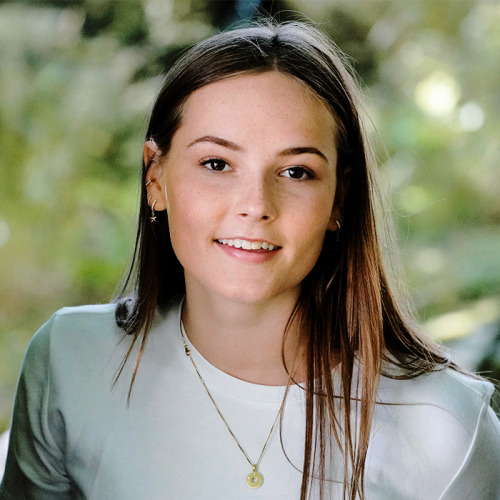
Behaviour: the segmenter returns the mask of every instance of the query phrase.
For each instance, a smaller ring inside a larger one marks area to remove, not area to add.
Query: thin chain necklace
[[[186,342],[186,337],[183,323],[181,317],[180,322],[180,330],[186,356],[189,358],[206,392],[230,434],[252,468],[252,470],[246,477],[246,484],[251,488],[258,488],[262,486],[264,479],[262,474],[257,470],[274,430],[279,417],[283,410],[288,390],[288,384],[281,404],[268,435],[257,461],[253,463],[233,432],[216,403],[197,367],[190,350]]]

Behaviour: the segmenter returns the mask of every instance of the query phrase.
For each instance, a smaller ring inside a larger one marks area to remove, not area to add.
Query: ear
[[[327,227],[327,231],[333,232],[339,230],[341,225],[341,208],[336,204],[334,204],[330,218]]]
[[[161,159],[161,152],[153,140],[149,140],[145,142],[143,149],[143,159],[147,169],[146,174],[146,183],[147,197],[151,200],[150,207],[153,200],[157,200],[154,207],[155,211],[162,211],[168,208],[168,201],[165,197],[163,165]]]
[[[348,191],[351,171],[353,169],[349,166],[342,169],[341,175],[337,176],[337,182],[334,205],[333,206],[331,215],[328,223],[327,230],[333,232],[339,230],[342,223],[342,216],[345,197]]]

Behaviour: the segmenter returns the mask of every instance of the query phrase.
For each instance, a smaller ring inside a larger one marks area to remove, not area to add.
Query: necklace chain
[[[282,401],[280,406],[259,456],[257,461],[253,463],[235,435],[219,408],[199,371],[199,370],[193,358],[191,351],[187,345],[185,331],[181,317],[180,324],[180,330],[186,356],[189,358],[206,392],[220,417],[224,423],[228,431],[252,468],[252,472],[247,475],[246,481],[248,486],[252,488],[257,488],[261,486],[263,482],[263,476],[257,469],[263,456],[272,435],[278,419],[282,412],[285,403],[288,390],[288,384]]]

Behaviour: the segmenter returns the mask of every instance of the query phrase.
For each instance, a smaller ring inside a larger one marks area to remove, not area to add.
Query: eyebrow
[[[204,142],[208,142],[225,147],[232,150],[237,151],[243,151],[243,148],[237,144],[231,141],[215,136],[207,135],[194,140],[186,147],[189,148],[198,143]]]
[[[328,158],[318,149],[314,147],[292,147],[284,150],[279,153],[279,156],[290,156],[304,154],[312,154],[316,155],[320,157],[328,163]]]
[[[187,149],[199,143],[206,142],[212,143],[235,151],[245,151],[243,147],[233,142],[216,136],[207,135],[194,140],[188,144]],[[317,148],[308,146],[310,147],[290,147],[278,153],[278,156],[291,156],[305,154],[313,154],[318,156],[328,163],[328,158]]]

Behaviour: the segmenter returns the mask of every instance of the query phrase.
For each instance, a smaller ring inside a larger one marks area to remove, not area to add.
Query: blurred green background
[[[135,231],[142,143],[149,111],[168,64],[186,46],[234,23],[252,17],[259,9],[283,19],[307,17],[319,23],[349,56],[361,76],[370,128],[377,150],[384,186],[392,205],[407,281],[422,321],[437,340],[449,342],[460,362],[500,379],[500,178],[497,171],[500,157],[500,3],[493,0],[289,1],[123,0],[0,2],[0,432],[8,426],[17,374],[26,345],[36,328],[61,306],[110,301],[130,259]]]

